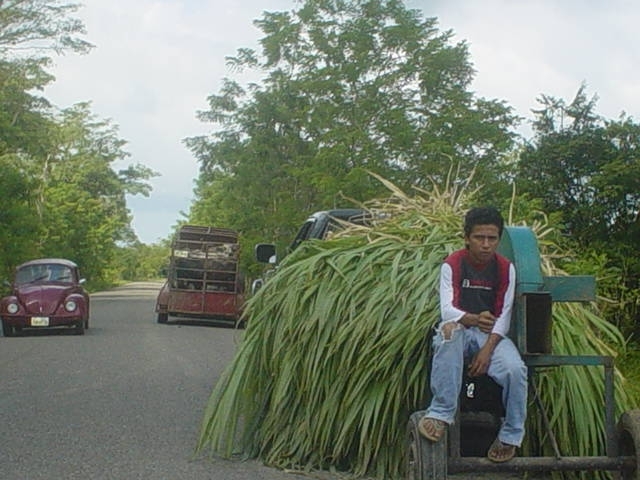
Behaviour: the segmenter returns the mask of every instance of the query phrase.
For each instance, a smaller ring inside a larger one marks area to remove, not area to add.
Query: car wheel
[[[82,320],[76,324],[75,331],[76,335],[84,335],[85,331],[85,322]]]
[[[164,324],[168,322],[168,313],[158,313],[157,316],[157,323]]]
[[[14,327],[9,325],[8,322],[2,321],[3,333],[5,337],[10,337],[14,336]]]

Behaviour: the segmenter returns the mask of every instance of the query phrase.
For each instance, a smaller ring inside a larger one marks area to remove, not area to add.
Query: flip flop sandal
[[[491,446],[488,451],[487,458],[493,462],[497,463],[501,463],[506,462],[514,458],[516,451],[516,446],[508,444],[502,442],[496,438]]]
[[[420,421],[418,425],[418,429],[421,435],[431,441],[435,443],[439,441],[442,437],[445,431],[447,424],[440,420],[432,418],[427,417],[423,417]]]

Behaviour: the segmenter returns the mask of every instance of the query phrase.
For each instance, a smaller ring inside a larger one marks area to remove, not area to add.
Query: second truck
[[[205,319],[237,322],[241,316],[244,300],[244,282],[239,270],[239,252],[238,233],[230,229],[205,226],[185,225],[179,228],[172,243],[167,279],[158,296],[155,309],[158,323],[166,323],[171,315],[188,319]]]

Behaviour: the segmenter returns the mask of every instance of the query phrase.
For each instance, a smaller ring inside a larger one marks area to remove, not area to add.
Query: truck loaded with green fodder
[[[274,274],[247,303],[245,313],[249,324],[235,357],[214,388],[205,412],[197,450],[227,457],[240,452],[280,468],[341,470],[357,477],[372,476],[378,479],[395,479],[408,477],[407,422],[413,412],[425,408],[432,332],[439,319],[438,288],[440,265],[444,258],[461,245],[461,220],[472,199],[451,191],[423,192],[412,198],[390,185],[391,197],[365,204],[375,220],[368,226],[342,230],[326,241],[306,241],[283,260]],[[553,411],[548,424],[564,456],[598,456],[606,444],[603,373],[599,368],[586,367],[541,369],[534,378],[540,403],[531,403],[522,455],[553,456],[540,410]],[[625,349],[624,339],[616,327],[601,318],[596,302],[554,304],[551,335],[554,355],[576,354],[614,357]],[[564,255],[555,230],[539,221],[528,225],[540,244],[540,269],[545,276],[564,276],[557,265]],[[619,370],[614,368],[615,418],[636,405]],[[517,218],[510,218],[508,225],[523,225]]]

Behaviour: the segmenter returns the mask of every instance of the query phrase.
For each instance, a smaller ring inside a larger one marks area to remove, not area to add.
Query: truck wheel
[[[418,430],[418,425],[420,420],[424,415],[424,411],[413,412],[409,420],[407,429],[408,445],[406,468],[407,470],[407,478],[410,480],[447,480],[447,431],[440,441],[436,443],[431,442],[423,437]]]
[[[640,409],[635,409],[624,412],[621,416],[618,425],[618,432],[619,454],[622,456],[631,456],[635,458],[635,466],[631,469],[623,469],[620,476],[624,480],[640,480]]]
[[[158,313],[157,316],[157,323],[162,324],[166,324],[168,321],[168,313]]]

